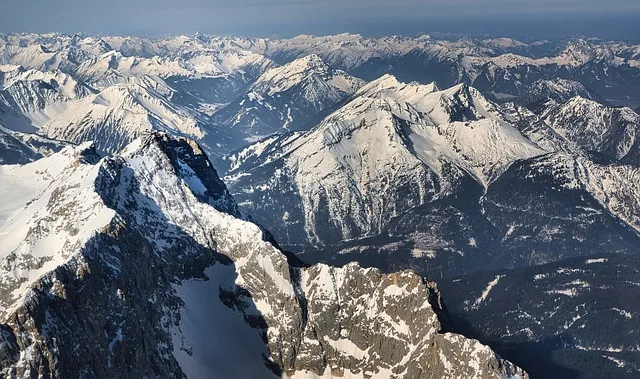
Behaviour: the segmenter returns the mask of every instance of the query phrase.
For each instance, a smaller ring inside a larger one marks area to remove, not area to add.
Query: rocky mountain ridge
[[[444,310],[435,285],[408,271],[388,275],[353,264],[339,269],[320,264],[309,267],[292,267],[277,246],[265,239],[265,231],[241,217],[234,202],[200,147],[191,141],[153,134],[135,140],[116,156],[99,159],[91,145],[74,146],[25,166],[0,166],[3,178],[22,177],[22,187],[31,189],[26,196],[6,187],[9,180],[0,180],[4,202],[0,234],[12,238],[2,245],[2,298],[3,306],[0,365],[3,375],[18,377],[44,376],[137,377],[227,377],[231,376],[288,377],[381,377],[526,378],[526,374],[479,343],[445,331],[441,320]]]

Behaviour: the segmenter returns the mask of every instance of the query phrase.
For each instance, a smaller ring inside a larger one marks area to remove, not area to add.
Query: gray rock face
[[[4,377],[87,378],[138,377],[303,377],[309,372],[329,378],[347,375],[359,378],[524,378],[528,375],[476,341],[448,332],[446,312],[436,286],[409,271],[389,275],[353,264],[340,268],[318,265],[306,268],[289,265],[286,255],[265,239],[269,235],[256,225],[239,217],[237,206],[198,146],[186,140],[153,134],[134,141],[118,156],[97,161],[89,147],[71,148],[31,164],[27,169],[37,173],[25,180],[39,181],[32,201],[9,196],[13,212],[0,219],[0,231],[13,231],[13,238],[2,246],[1,274],[3,315],[0,330],[0,371]]]

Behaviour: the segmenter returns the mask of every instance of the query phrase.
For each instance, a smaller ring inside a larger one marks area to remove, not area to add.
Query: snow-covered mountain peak
[[[140,102],[136,99],[137,95],[144,93],[144,88],[138,84],[133,83],[126,85],[120,84],[111,86],[101,91],[91,98],[91,103],[96,105],[111,106],[115,108],[121,108],[131,110],[131,108],[140,105]]]
[[[193,39],[201,43],[206,44],[210,42],[211,38],[203,34],[198,31],[196,31],[193,36]]]
[[[25,47],[15,46],[6,46],[2,49],[2,53],[0,56],[0,62],[6,64],[11,64],[20,65],[26,68],[31,68],[46,71],[68,65],[69,62],[64,59],[64,53],[52,51],[40,44],[33,44]]]
[[[393,77],[383,77],[380,82],[370,85],[308,132],[292,134],[260,142],[229,159],[233,164],[229,179],[236,195],[251,199],[247,203],[253,204],[253,193],[268,199],[284,196],[299,197],[302,208],[295,217],[305,221],[290,225],[311,244],[322,244],[338,235],[342,240],[379,234],[394,215],[438,198],[448,197],[462,180],[470,183],[475,180],[477,188],[485,188],[515,161],[547,153],[534,144],[500,116],[495,106],[470,86],[462,85],[438,92],[431,86],[398,83]],[[400,199],[396,194],[406,190],[407,198]],[[380,196],[390,198],[389,202],[378,203]],[[318,219],[317,214],[327,214],[326,218]],[[262,208],[257,205],[251,211]],[[274,209],[268,212],[281,212]],[[283,215],[286,222],[289,216]]]
[[[564,108],[569,109],[573,108],[574,109],[587,109],[604,108],[608,107],[598,102],[580,95],[577,95],[568,100],[563,106]]]
[[[603,112],[608,113],[615,113],[620,114],[621,117],[635,123],[640,123],[640,116],[630,108],[626,107],[613,107],[605,105],[589,98],[578,95],[570,99],[565,103],[561,105],[561,112],[564,114],[581,114],[586,118],[591,118]]]
[[[76,145],[69,145],[60,150],[53,159],[59,159],[56,157],[64,157],[74,162],[80,162],[90,164],[95,164],[100,159],[100,155],[97,153],[95,143],[92,141],[86,141]]]
[[[518,102],[523,105],[535,105],[542,101],[552,100],[559,103],[564,103],[574,97],[579,96],[602,102],[606,101],[595,93],[588,89],[581,83],[577,81],[560,78],[553,79],[540,79],[531,84],[526,93],[518,98]]]
[[[404,84],[397,80],[397,79],[394,75],[390,74],[385,74],[380,77],[368,83],[360,89],[359,93],[370,92],[378,90],[384,88],[393,88]]]
[[[316,54],[312,54],[293,61],[280,67],[270,69],[260,76],[252,86],[252,90],[260,93],[264,93],[270,96],[288,90],[294,86],[306,81],[313,80],[314,76],[319,77],[321,82],[326,82],[346,93],[352,93],[363,83],[342,71],[333,69]]]
[[[258,54],[238,49],[224,50],[215,50],[198,48],[176,54],[141,56],[126,56],[122,52],[114,50],[85,60],[75,69],[74,73],[82,80],[95,86],[102,87],[121,82],[126,78],[146,75],[163,78],[189,78],[194,79],[236,77],[241,81],[253,76],[258,76],[274,64],[270,59]]]
[[[380,78],[366,85],[358,91],[357,96],[390,98],[400,102],[410,103],[414,108],[423,113],[428,114],[434,124],[441,124],[458,121],[470,121],[485,118],[500,119],[501,117],[495,105],[488,100],[477,90],[463,83],[441,91],[435,83],[426,84],[410,83],[403,83],[390,75],[385,75]]]
[[[504,37],[500,38],[496,38],[484,40],[483,42],[491,46],[503,49],[512,48],[517,48],[526,47],[527,44],[512,38],[507,38]]]
[[[39,81],[47,84],[61,94],[67,100],[73,100],[81,98],[92,93],[92,89],[69,75],[57,69],[44,72],[33,69],[25,69],[20,66],[16,70],[6,72],[2,81],[3,89],[6,89],[19,81]]]
[[[309,129],[332,110],[338,104],[353,94],[365,82],[340,70],[333,69],[316,55],[309,55],[279,67],[273,68],[265,72],[248,89],[245,94],[214,114],[214,119],[220,124],[226,126],[242,139],[242,142],[235,142],[236,147],[240,147],[248,141],[253,142],[270,134],[294,130]]]
[[[380,152],[389,149],[389,155],[395,155],[400,149],[421,160],[437,173],[441,172],[441,159],[446,159],[467,170],[484,185],[512,161],[545,153],[502,118],[496,106],[481,95],[477,90],[464,84],[440,91],[433,85],[407,84],[399,82],[392,76],[385,76],[363,87],[351,101],[327,117],[312,130],[295,138],[295,143],[289,142],[286,149],[293,149],[295,155],[305,160],[304,156],[321,156],[320,152],[325,151],[330,155],[353,157],[361,155],[361,149],[373,148],[380,153],[373,157],[365,157],[380,160],[385,155]]]
[[[579,66],[584,64],[597,57],[597,53],[596,48],[587,41],[583,39],[577,39],[569,42],[565,48],[556,59],[562,63],[571,66]]]
[[[312,131],[310,135],[322,134],[323,145],[330,146],[340,143],[344,138],[348,139],[357,130],[365,129],[375,134],[386,135],[390,139],[389,144],[401,133],[401,123],[404,119],[407,123],[423,120],[423,116],[407,103],[401,103],[392,98],[376,97],[358,97],[335,113],[329,116]],[[376,140],[377,143],[384,144],[386,139]],[[361,141],[365,143],[374,141]]]
[[[13,130],[33,133],[39,126],[63,112],[70,103],[94,93],[93,89],[69,75],[57,69],[44,72],[31,69],[20,68],[0,74],[0,120],[7,127]]]
[[[126,57],[120,52],[113,50],[80,63],[74,73],[82,80],[93,85],[101,87],[105,87],[111,84],[118,83],[124,81],[126,77],[143,74],[147,74],[151,73],[151,66],[156,65],[158,60],[133,57]]]
[[[370,82],[365,85],[357,92],[356,96],[393,96],[397,98],[404,98],[412,102],[418,102],[418,99],[439,90],[438,85],[434,82],[429,84],[409,83],[405,83],[398,81],[396,77],[390,74],[385,74],[379,78]]]
[[[174,180],[188,188],[195,198],[229,215],[239,216],[236,205],[199,146],[192,141],[172,138],[164,134],[152,133],[137,140],[127,147],[121,156],[100,159],[92,142],[86,142],[76,146],[67,146],[59,152],[26,165],[0,166],[0,195],[3,201],[0,211],[0,235],[3,241],[0,250],[2,289],[0,298],[3,318],[32,295],[28,288],[43,275],[50,272],[83,254],[83,246],[98,234],[108,229],[120,207],[131,206],[133,193],[126,192],[124,188],[114,188],[104,187],[104,183],[133,175],[153,181],[156,188],[162,188],[164,179]],[[154,164],[166,164],[165,172],[173,172],[174,179],[163,177],[162,172],[147,172]],[[149,205],[140,202],[142,208]]]
[[[108,210],[93,190],[93,182],[98,174],[97,155],[90,143],[75,147],[69,146],[58,153],[23,166],[0,166],[0,182],[11,184],[2,186],[3,206],[0,212],[0,235],[3,241],[0,251],[0,258],[3,263],[0,275],[3,286],[3,295],[0,299],[4,316],[13,311],[24,300],[32,295],[30,286],[43,275],[69,259],[77,252],[77,246],[87,241],[93,234],[107,223],[113,215],[113,211]]]
[[[316,54],[309,54],[290,63],[295,63],[291,67],[300,66],[307,69],[312,69],[327,70],[330,66],[325,62]]]
[[[94,140],[100,151],[113,152],[119,150],[142,133],[153,130],[166,130],[178,135],[190,136],[194,138],[203,138],[206,134],[201,122],[184,109],[172,103],[162,94],[143,80],[129,81],[110,86],[98,93],[91,95],[69,104],[66,112],[42,125],[40,131],[48,136],[77,143],[88,140]]]
[[[142,135],[124,148],[118,155],[126,159],[136,159],[161,152],[168,157],[177,175],[188,184],[192,192],[200,201],[212,205],[218,210],[240,218],[240,213],[235,202],[227,190],[225,185],[220,179],[204,151],[196,142],[190,139],[172,136],[164,132],[153,131]]]

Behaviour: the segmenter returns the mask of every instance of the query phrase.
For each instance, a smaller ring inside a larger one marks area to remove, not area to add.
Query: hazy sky
[[[413,34],[426,31],[438,31],[470,33],[510,34],[523,36],[546,32],[550,34],[621,34],[616,38],[640,39],[640,0],[394,0],[236,0],[232,1],[214,0],[2,0],[0,16],[0,31],[9,32],[40,32],[57,31],[69,33],[82,32],[124,34],[163,34],[203,32],[212,34],[269,35],[285,36],[304,33],[324,34],[345,31],[369,34]]]

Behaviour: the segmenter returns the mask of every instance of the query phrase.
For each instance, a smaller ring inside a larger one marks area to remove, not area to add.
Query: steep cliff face
[[[294,267],[263,230],[243,217],[198,144],[156,133],[134,141],[115,157],[99,159],[89,144],[66,150],[24,166],[2,166],[2,178],[21,178],[24,191],[17,193],[0,180],[5,207],[0,215],[0,233],[3,237],[0,300],[3,306],[0,357],[0,370],[7,377],[84,377],[287,377],[422,378],[483,378],[526,377],[525,373],[476,341],[447,332],[446,315],[437,287],[409,271],[389,275],[353,264],[338,269],[323,265]]]

